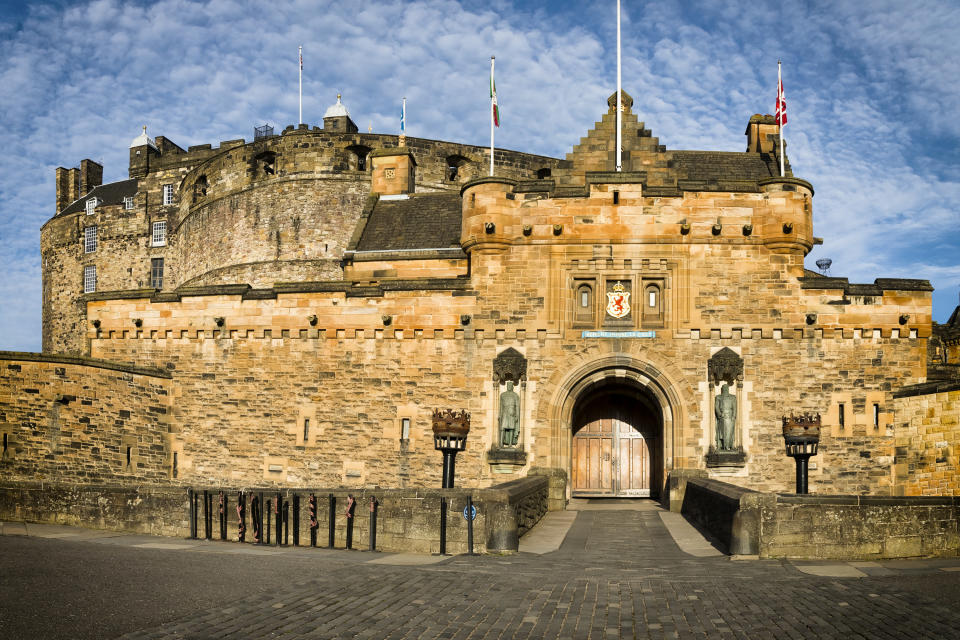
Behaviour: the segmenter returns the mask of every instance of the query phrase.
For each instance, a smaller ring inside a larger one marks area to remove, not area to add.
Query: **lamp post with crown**
[[[794,458],[796,463],[796,494],[808,494],[808,463],[810,457],[816,455],[820,438],[821,418],[819,414],[807,414],[799,416],[782,417],[782,429],[787,455]]]
[[[465,450],[467,436],[470,429],[470,414],[465,410],[457,411],[449,409],[435,409],[433,413],[433,428],[435,449],[443,452],[443,463],[442,488],[454,488],[455,463],[456,453]]]

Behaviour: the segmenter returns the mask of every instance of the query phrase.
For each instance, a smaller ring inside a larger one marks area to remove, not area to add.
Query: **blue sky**
[[[497,146],[562,157],[600,117],[615,86],[615,2],[487,1],[258,2],[243,0],[163,0],[155,2],[7,2],[0,18],[0,257],[6,275],[0,282],[0,349],[40,350],[40,227],[55,211],[54,169],[91,158],[104,164],[106,182],[127,178],[128,144],[146,123],[151,135],[165,135],[182,146],[253,136],[253,126],[267,122],[280,129],[297,121],[297,45],[304,46],[304,120],[317,124],[339,90],[360,129],[396,133],[401,96],[407,96],[407,135],[486,145],[489,136],[487,85],[490,55],[497,56],[497,85],[502,117]],[[646,2],[623,0],[624,89],[635,98],[634,110],[667,148],[742,151],[748,116],[774,110],[777,59],[782,57],[789,119],[785,133],[795,174],[814,183],[815,233],[826,241],[807,258],[808,267],[820,256],[833,259],[832,274],[867,283],[878,277],[924,277],[934,283],[934,318],[943,322],[957,304],[960,278],[960,3],[943,1],[889,2]]]

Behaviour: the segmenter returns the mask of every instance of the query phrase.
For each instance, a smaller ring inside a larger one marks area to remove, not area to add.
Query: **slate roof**
[[[101,185],[96,187],[85,195],[64,208],[58,215],[60,216],[85,211],[85,207],[86,201],[93,197],[99,198],[100,204],[107,205],[116,205],[123,204],[124,197],[134,196],[137,192],[138,188],[138,179],[129,179],[112,183]]]
[[[409,198],[400,200],[388,200],[381,198],[371,212],[355,251],[383,251],[459,247],[461,227],[461,201],[459,193],[425,193],[421,194],[410,194]]]
[[[762,153],[678,150],[671,152],[671,167],[675,170],[678,179],[700,182],[756,181],[764,178],[779,177],[779,166],[777,158],[772,154]],[[789,177],[791,173],[788,161],[785,167],[785,172]]]

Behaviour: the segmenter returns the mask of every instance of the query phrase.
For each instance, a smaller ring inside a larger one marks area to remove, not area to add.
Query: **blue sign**
[[[463,516],[465,520],[475,520],[477,515],[477,510],[475,505],[469,505],[464,508],[463,512]],[[471,509],[473,511],[467,511]]]
[[[588,338],[656,338],[656,331],[614,331],[592,330],[586,330],[582,332],[581,338]]]

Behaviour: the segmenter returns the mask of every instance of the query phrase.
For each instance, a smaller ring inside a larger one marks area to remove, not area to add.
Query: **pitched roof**
[[[357,251],[383,251],[445,248],[459,245],[461,228],[461,199],[458,193],[411,194],[405,199],[387,199],[382,196],[371,212],[356,248]]]
[[[138,187],[138,179],[129,179],[98,186],[66,207],[57,215],[61,216],[84,211],[86,202],[91,198],[96,197],[101,204],[108,205],[114,205],[123,204],[124,197],[132,197],[137,193]]]

